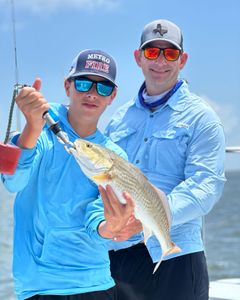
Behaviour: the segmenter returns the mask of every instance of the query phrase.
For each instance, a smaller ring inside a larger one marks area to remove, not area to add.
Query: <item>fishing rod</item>
[[[11,0],[11,17],[13,29],[13,36],[14,50],[15,72],[15,81],[16,83],[14,87],[13,95],[10,107],[8,122],[5,139],[3,144],[0,141],[0,173],[12,175],[14,173],[21,153],[21,149],[15,145],[11,145],[7,144],[10,136],[12,120],[12,114],[13,116],[15,97],[17,96],[18,90],[18,72],[17,53],[16,40],[15,21],[15,17],[14,4],[13,0]],[[18,126],[20,126],[20,123],[18,123]]]
[[[12,15],[11,13],[12,19],[14,50],[15,71],[15,83],[13,95],[13,104],[14,106],[16,96],[17,96],[20,90],[24,87],[29,86],[24,84],[19,84],[19,76],[18,63],[17,48],[16,33],[16,29],[15,22],[16,24],[15,17],[15,11],[14,0],[11,0],[11,9]],[[59,121],[55,121],[53,117],[51,115],[51,110],[50,110],[43,113],[43,118],[49,126],[49,128],[60,140],[62,142],[66,145],[72,145],[69,140],[65,132],[64,133],[59,125]],[[5,140],[5,144],[9,138],[10,130],[11,129],[7,130],[7,134]],[[21,124],[20,121],[20,116],[19,119],[19,125]],[[21,128],[20,126],[19,129]]]
[[[17,47],[15,21],[15,11],[14,0],[11,0],[11,16],[13,31],[14,56],[15,68],[15,83],[13,93],[8,120],[8,123],[4,143],[0,143],[0,173],[8,174],[12,175],[15,172],[21,152],[20,148],[14,145],[6,144],[10,141],[11,129],[13,114],[15,102],[15,99],[21,89],[29,85],[24,84],[19,84],[18,58],[17,55]],[[74,147],[73,143],[69,139],[67,135],[61,128],[59,125],[59,120],[55,120],[52,116],[53,114],[50,110],[43,113],[43,118],[48,125],[50,130],[56,135],[59,141],[64,144],[66,150],[68,151],[68,146]],[[19,109],[18,111],[17,122],[17,127],[20,131],[21,127],[21,123],[20,120],[21,118]]]

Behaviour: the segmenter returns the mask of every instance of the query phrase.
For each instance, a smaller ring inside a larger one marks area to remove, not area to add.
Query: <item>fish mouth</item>
[[[82,150],[81,148],[79,152],[77,149],[78,149],[76,143],[74,143],[75,148],[72,148],[69,150],[79,164],[83,172],[87,174],[87,176],[91,176],[91,177],[102,173],[106,171],[108,169],[103,166],[100,166],[96,164],[95,164],[86,156]]]

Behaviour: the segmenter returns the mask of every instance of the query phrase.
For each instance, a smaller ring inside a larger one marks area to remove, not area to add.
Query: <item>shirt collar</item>
[[[173,110],[181,112],[182,111],[184,111],[186,104],[186,96],[185,98],[186,93],[189,93],[188,86],[185,80],[182,85],[177,91],[168,101],[166,104],[167,105],[173,109]]]
[[[184,81],[180,88],[177,90],[163,106],[168,106],[174,110],[179,112],[184,111],[186,103],[186,101],[185,94],[189,92],[187,83]],[[135,104],[137,108],[144,110],[148,110],[142,106],[139,100],[138,96],[137,96],[133,99],[135,100],[134,103]],[[157,112],[157,111],[158,110],[154,111]]]

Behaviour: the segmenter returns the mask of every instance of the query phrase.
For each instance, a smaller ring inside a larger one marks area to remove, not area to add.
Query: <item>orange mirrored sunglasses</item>
[[[179,57],[181,53],[182,52],[178,49],[172,48],[165,48],[151,47],[147,47],[143,49],[144,53],[144,55],[147,59],[154,60],[155,60],[160,56],[161,52],[163,52],[164,58],[168,61],[176,61]]]

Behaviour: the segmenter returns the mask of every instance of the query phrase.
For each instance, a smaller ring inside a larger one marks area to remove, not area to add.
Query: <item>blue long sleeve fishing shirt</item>
[[[180,88],[175,92],[167,102],[154,112],[144,107],[140,104],[138,96],[126,104],[117,111],[106,129],[106,134],[126,152],[129,160],[142,170],[149,180],[157,187],[166,192],[172,216],[171,238],[182,250],[182,252],[164,257],[166,259],[203,250],[202,229],[202,217],[208,213],[220,197],[222,193],[225,181],[224,172],[225,148],[225,141],[223,128],[219,119],[209,105],[200,98],[190,92],[185,81]],[[162,254],[160,246],[156,238],[152,236],[147,243],[147,247],[154,262],[158,262]],[[116,250],[133,245],[144,239],[141,233],[124,242],[110,242],[110,249]]]
[[[89,180],[82,172],[74,157],[66,152],[62,144],[58,142],[56,138],[49,129],[45,126],[34,149],[23,149],[16,172],[13,176],[2,175],[3,183],[10,192],[17,192],[14,208],[14,239],[13,262],[13,274],[16,292],[20,300],[30,297],[36,294],[47,294],[68,295],[108,289],[115,285],[110,273],[108,253],[106,244],[109,240],[102,238],[97,231],[98,224],[104,219],[102,201],[97,200],[99,193],[96,185]],[[67,119],[67,107],[57,104],[52,104],[51,108],[60,121],[60,125],[73,141],[80,137],[74,132]],[[85,139],[102,145],[114,151],[120,155],[126,157],[123,151],[98,131]],[[17,141],[17,135],[12,141]]]

